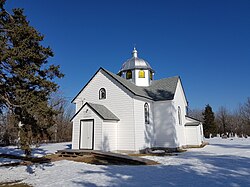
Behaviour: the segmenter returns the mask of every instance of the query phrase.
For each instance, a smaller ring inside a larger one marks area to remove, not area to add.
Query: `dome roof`
[[[143,59],[139,58],[138,59],[137,53],[137,49],[136,51],[135,47],[132,53],[132,58],[128,59],[127,61],[123,63],[122,67],[119,71],[118,73],[123,72],[128,70],[137,69],[141,69],[152,70],[150,71],[154,72],[149,63]]]

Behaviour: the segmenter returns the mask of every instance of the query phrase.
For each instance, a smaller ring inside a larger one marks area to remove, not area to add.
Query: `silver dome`
[[[132,53],[132,58],[128,59],[125,63],[123,63],[122,67],[119,71],[118,74],[125,71],[135,69],[143,69],[152,70],[150,71],[154,72],[152,68],[151,67],[148,62],[140,58],[139,59],[137,55],[137,51],[134,47],[134,49]]]

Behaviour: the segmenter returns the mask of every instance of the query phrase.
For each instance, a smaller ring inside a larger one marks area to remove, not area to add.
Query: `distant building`
[[[72,101],[76,106],[76,112],[72,119],[73,123],[72,145],[72,149],[89,149],[109,151],[121,150],[134,151],[138,151],[147,148],[157,147],[168,148],[176,148],[188,146],[198,146],[202,144],[203,138],[203,133],[202,122],[187,116],[187,100],[183,88],[180,77],[172,77],[159,80],[154,80],[154,71],[151,67],[148,62],[138,57],[137,51],[134,47],[132,54],[132,58],[128,59],[117,74],[112,73],[102,68],[98,70]]]

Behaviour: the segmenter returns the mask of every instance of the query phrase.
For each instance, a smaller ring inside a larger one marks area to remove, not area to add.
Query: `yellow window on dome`
[[[139,78],[145,78],[145,71],[144,70],[140,70],[139,73]]]
[[[126,74],[126,79],[131,79],[132,77],[132,71],[130,70],[128,70]]]
[[[150,70],[150,80],[154,79],[153,78],[153,74]]]

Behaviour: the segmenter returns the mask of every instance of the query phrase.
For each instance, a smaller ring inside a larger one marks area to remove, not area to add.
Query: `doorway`
[[[80,140],[79,149],[93,149],[94,147],[94,120],[92,119],[90,120],[81,120],[80,123]]]

